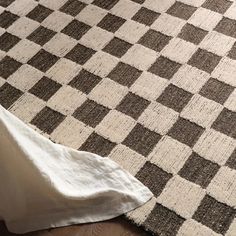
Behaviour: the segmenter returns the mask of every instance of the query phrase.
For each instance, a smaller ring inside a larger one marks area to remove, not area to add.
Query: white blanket
[[[141,183],[111,160],[91,153],[79,151],[54,143],[39,134],[10,113],[0,105],[0,216],[5,222],[10,232],[23,233],[46,228],[63,226],[80,223],[100,221],[112,218],[129,211],[145,203],[152,197],[152,193]]]

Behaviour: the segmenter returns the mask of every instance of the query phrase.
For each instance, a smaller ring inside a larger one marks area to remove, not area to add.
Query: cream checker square
[[[153,29],[169,36],[177,36],[179,32],[180,32],[182,28],[186,23],[186,21],[176,17],[170,15],[163,12],[151,26],[152,30]]]
[[[82,93],[75,89],[74,89],[69,86],[62,86],[49,100],[47,104],[52,108],[66,115],[70,115],[81,105],[82,105],[86,98],[85,94]]]
[[[130,90],[135,93],[144,98],[148,100],[156,100],[159,96],[169,84],[169,81],[165,79],[148,72],[144,71],[131,87]]]
[[[198,153],[198,154],[204,158],[216,163],[220,165],[224,165],[232,153],[234,149],[236,144],[236,140],[224,134],[219,132],[212,129],[206,129],[205,131],[198,140],[196,144],[194,145],[193,150]]]
[[[206,98],[197,94],[195,94],[184,108],[180,115],[181,115],[181,117],[185,118],[204,127],[210,127],[215,120],[223,109],[223,106],[220,104]]]
[[[44,48],[49,52],[60,57],[62,57],[66,55],[77,43],[78,42],[74,39],[62,33],[58,33],[50,40],[44,45]]]
[[[95,129],[97,132],[99,134],[106,138],[107,138],[113,142],[119,143],[122,142],[134,127],[136,123],[135,120],[128,116],[120,112],[115,110],[111,110],[105,117],[101,122]]]
[[[151,130],[153,130],[158,133],[163,135],[167,133],[168,131],[178,119],[179,114],[172,109],[169,108],[159,103],[155,102],[153,102],[146,108],[139,118],[138,121],[146,127]]]
[[[175,85],[183,89],[192,93],[196,93],[199,92],[203,85],[206,83],[210,76],[209,74],[203,71],[189,65],[185,64],[186,65],[182,65],[175,75],[172,77],[170,81]]]
[[[23,39],[12,48],[9,50],[7,54],[11,57],[22,63],[27,63],[27,61],[31,59],[40,49],[41,47],[37,44],[26,39]]]
[[[105,78],[89,93],[88,97],[93,100],[94,100],[100,104],[101,104],[112,109],[116,107],[127,93],[128,93],[128,88],[117,83],[107,78]]]
[[[81,146],[93,131],[92,128],[89,127],[85,125],[81,122],[74,118],[70,116],[69,116],[52,132],[51,137],[57,142],[64,145],[77,149]]]
[[[191,148],[184,144],[168,136],[164,136],[158,143],[148,157],[149,161],[157,165],[164,170],[170,173],[175,174],[181,169],[192,152]]]
[[[157,199],[157,203],[158,202],[167,207],[173,210],[178,214],[185,218],[191,218],[194,213],[197,209],[200,204],[201,201],[205,195],[205,190],[204,190],[199,186],[178,176],[179,175],[175,175],[172,179],[169,180],[161,194]]]

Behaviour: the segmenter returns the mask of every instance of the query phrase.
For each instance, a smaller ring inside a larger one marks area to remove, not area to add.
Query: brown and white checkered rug
[[[76,148],[108,156],[128,170],[153,191],[155,197],[144,206],[127,215],[130,219],[156,235],[167,236],[214,236],[219,235],[236,236],[236,230],[236,88],[236,2],[228,0],[37,0],[0,0],[0,103],[25,122],[56,142]]]

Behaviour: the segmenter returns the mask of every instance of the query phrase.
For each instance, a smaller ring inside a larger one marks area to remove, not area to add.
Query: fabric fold
[[[149,200],[153,195],[150,190],[130,174],[113,161],[106,157],[101,157],[95,154],[76,150],[59,144],[56,144],[41,135],[29,127],[16,117],[6,110],[0,104],[0,214],[10,231],[16,233],[24,233],[47,228],[63,226],[80,223],[93,222],[110,219],[127,212],[140,206]]]

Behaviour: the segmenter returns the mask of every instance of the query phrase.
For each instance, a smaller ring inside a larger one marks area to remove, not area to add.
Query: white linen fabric
[[[16,117],[6,110],[0,104],[0,215],[4,220],[10,232],[23,233],[53,227],[63,226],[80,223],[93,222],[110,219],[138,207],[148,201],[152,196],[151,191],[130,174],[117,165],[117,164],[108,158],[99,156],[95,154],[76,150],[54,143],[41,135],[29,127]]]

